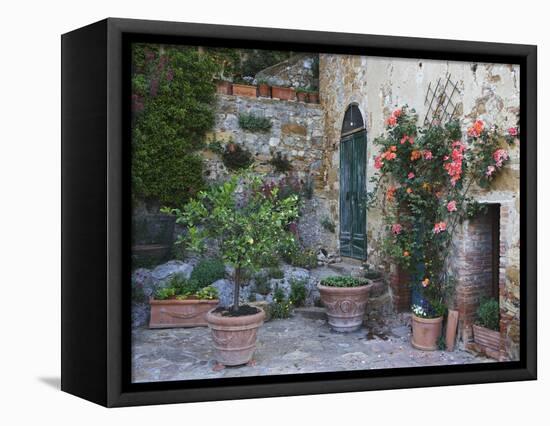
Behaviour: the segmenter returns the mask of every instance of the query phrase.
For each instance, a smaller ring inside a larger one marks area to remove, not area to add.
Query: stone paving
[[[270,320],[260,328],[253,366],[228,367],[220,371],[214,371],[215,361],[209,329],[204,327],[151,330],[145,327],[138,327],[133,329],[133,382],[144,382],[269,375],[354,370],[392,368],[494,362],[493,360],[476,356],[468,352],[457,350],[453,352],[439,351],[427,352],[416,350],[410,345],[410,318],[405,315],[396,316],[389,322],[371,322],[358,331],[346,334],[335,333],[330,330],[325,320],[307,318],[299,314],[285,320]]]

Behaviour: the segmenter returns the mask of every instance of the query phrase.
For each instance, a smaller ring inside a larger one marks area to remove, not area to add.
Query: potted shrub
[[[385,253],[411,280],[413,308],[413,346],[422,349],[435,349],[434,336],[439,337],[442,317],[446,309],[445,305],[456,281],[448,267],[448,259],[453,253],[453,235],[463,221],[483,211],[483,207],[470,194],[470,190],[477,187],[487,189],[502,170],[509,159],[509,154],[505,147],[510,141],[501,134],[496,126],[487,126],[482,120],[477,120],[463,133],[461,123],[457,120],[419,128],[417,114],[406,107],[395,109],[385,120],[386,133],[373,141],[380,153],[374,157],[374,167],[379,171],[373,180],[378,194],[372,193],[367,196],[367,206],[379,205],[386,224],[386,233],[382,245]]]
[[[271,96],[271,88],[267,80],[263,80],[261,79],[257,81],[258,87],[258,93],[259,97],[270,98]]]
[[[308,90],[308,102],[311,103],[315,103],[315,104],[319,103],[319,96],[318,89],[316,88],[310,87]]]
[[[216,83],[216,90],[218,94],[228,95],[232,95],[233,93],[232,88],[232,84],[230,81],[224,80],[217,80]]]
[[[251,77],[246,77],[242,79],[238,79],[233,83],[232,88],[233,95],[238,96],[253,97],[257,97],[257,87],[251,84]]]
[[[307,102],[308,96],[308,91],[306,88],[300,87],[296,89],[296,96],[298,101],[301,102]]]
[[[290,87],[289,87],[272,86],[272,98],[281,100],[285,100],[289,101],[295,99],[295,92],[294,88]]]
[[[187,204],[183,210],[175,209],[170,210],[177,216],[177,222],[188,227],[187,237],[180,238],[178,242],[185,242],[188,248],[195,251],[201,251],[206,241],[216,240],[223,260],[234,268],[233,279],[233,305],[212,309],[207,315],[207,321],[211,330],[218,364],[228,366],[245,364],[251,361],[256,345],[256,334],[265,317],[263,310],[257,307],[240,304],[240,288],[247,276],[251,276],[250,272],[259,269],[265,260],[266,253],[274,253],[289,245],[295,238],[288,230],[288,224],[298,217],[298,198],[295,194],[281,199],[276,188],[271,191],[262,191],[262,182],[260,177],[249,174],[233,176],[229,181],[199,193],[198,197]]]
[[[473,332],[474,342],[486,350],[497,352],[497,354],[500,350],[499,312],[499,304],[497,300],[493,298],[482,300],[478,309],[476,322],[473,326]]]
[[[321,301],[326,308],[329,326],[335,331],[340,332],[347,332],[354,331],[360,328],[363,322],[369,291],[371,287],[366,279],[347,276],[334,276],[325,278],[317,285],[320,292]]]
[[[196,280],[188,280],[180,275],[176,275],[170,279],[165,287],[158,289],[150,300],[150,307],[151,311],[150,316],[149,328],[195,327],[200,326],[207,326],[206,313],[216,307],[219,303],[217,291],[214,287],[208,286],[202,287]]]
[[[428,351],[432,351],[437,349],[442,330],[443,315],[445,311],[442,304],[439,309],[433,309],[421,306],[422,305],[412,305],[412,336],[411,345],[417,349]]]

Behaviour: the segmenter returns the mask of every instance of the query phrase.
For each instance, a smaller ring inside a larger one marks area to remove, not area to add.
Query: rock
[[[132,303],[132,327],[138,327],[147,326],[149,318],[149,314],[150,310],[149,305],[144,303]]]
[[[193,269],[193,265],[177,260],[173,260],[158,266],[152,271],[152,279],[158,282],[164,281],[176,274],[182,274],[186,279],[190,278]]]
[[[234,286],[233,282],[227,279],[220,279],[213,283],[212,286],[217,289],[221,306],[228,307],[233,305]],[[241,286],[240,291],[240,303],[247,303],[251,292],[251,286]]]
[[[151,272],[150,270],[143,268],[139,268],[134,271],[132,275],[132,291],[133,295],[137,294],[142,293],[144,298],[147,299],[153,294],[155,287]]]

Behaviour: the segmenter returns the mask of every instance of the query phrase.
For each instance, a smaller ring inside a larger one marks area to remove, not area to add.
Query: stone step
[[[321,307],[301,307],[294,309],[294,313],[299,315],[305,318],[316,320],[320,319],[321,320],[326,320],[326,313],[325,308]]]

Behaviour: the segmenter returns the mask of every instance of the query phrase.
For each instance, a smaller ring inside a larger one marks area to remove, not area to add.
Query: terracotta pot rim
[[[443,318],[443,316],[438,317],[434,318],[423,318],[416,316],[413,312],[412,316],[415,321],[422,323],[435,323],[442,322]]]
[[[252,88],[256,88],[258,86],[245,84],[236,83],[232,83],[233,86],[245,87],[250,88],[248,87]]]
[[[219,299],[209,299],[211,300],[205,299],[182,299],[184,300],[172,299],[158,300],[150,297],[149,302],[151,304],[215,304],[219,304]]]
[[[359,293],[368,292],[372,287],[374,283],[366,283],[365,285],[354,287],[340,287],[324,286],[319,283],[317,286],[318,289],[327,293],[340,294]]]
[[[254,307],[260,311],[251,315],[246,315],[235,317],[225,316],[212,312],[217,308],[214,308],[207,312],[206,317],[209,324],[228,326],[236,325],[234,326],[248,325],[261,322],[264,320],[265,316],[264,310],[256,306]]]

